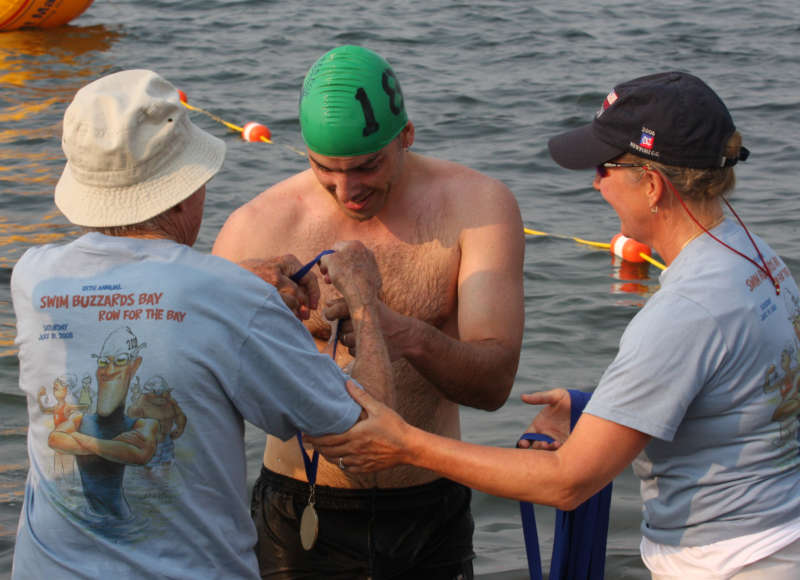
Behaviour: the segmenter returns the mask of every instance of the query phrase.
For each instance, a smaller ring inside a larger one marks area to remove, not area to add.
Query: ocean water
[[[271,128],[274,144],[250,144],[207,115],[192,113],[196,123],[228,141],[227,165],[209,187],[205,219],[197,247],[207,252],[228,213],[271,184],[305,168],[297,117],[298,90],[307,68],[324,51],[346,42],[375,48],[391,62],[403,87],[410,118],[416,123],[415,151],[468,164],[507,183],[518,199],[526,227],[554,235],[528,236],[525,261],[526,329],[518,376],[510,400],[494,414],[464,408],[461,427],[466,440],[489,445],[512,446],[536,410],[520,402],[519,394],[561,385],[591,390],[613,355],[625,325],[658,286],[656,268],[622,265],[605,252],[560,237],[569,235],[606,243],[618,232],[618,219],[591,187],[591,174],[561,170],[548,158],[547,137],[588,121],[614,84],[641,75],[673,69],[688,70],[706,80],[727,103],[752,155],[737,171],[739,184],[732,201],[745,222],[773,246],[794,272],[800,272],[800,238],[796,210],[800,89],[800,5],[794,0],[665,3],[493,0],[474,2],[287,2],[248,0],[98,0],[79,18],[60,30],[0,32],[0,578],[8,576],[27,466],[25,400],[18,390],[9,279],[14,263],[30,245],[73,239],[78,233],[53,206],[52,192],[61,170],[60,121],[66,106],[77,88],[100,75],[127,68],[154,68],[187,94],[190,103],[238,126],[254,120]],[[474,494],[476,573],[481,578],[525,579],[527,567],[517,503],[478,493]],[[615,480],[606,578],[649,578],[638,556],[640,505],[637,481],[628,469]],[[545,565],[549,561],[553,509],[541,508],[537,512]],[[251,480],[256,477],[264,436],[250,428],[247,433]]]

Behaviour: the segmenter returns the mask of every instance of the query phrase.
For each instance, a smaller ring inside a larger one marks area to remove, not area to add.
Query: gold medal
[[[319,528],[319,519],[315,509],[314,504],[310,502],[304,509],[301,517],[300,528],[300,537],[303,548],[307,551],[312,549],[317,539]]]
[[[309,494],[308,503],[304,509],[300,521],[300,534],[301,544],[304,550],[308,551],[312,549],[317,539],[319,530],[319,518],[314,506],[315,500],[315,484],[319,453],[315,450],[313,454],[313,459],[309,459],[303,446],[302,435],[298,431],[297,436],[310,488]]]

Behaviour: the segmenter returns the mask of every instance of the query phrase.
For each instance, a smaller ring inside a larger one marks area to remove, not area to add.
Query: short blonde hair
[[[733,166],[726,167],[698,169],[667,165],[652,161],[646,161],[647,166],[658,171],[668,178],[683,197],[696,201],[701,201],[713,199],[724,195],[734,189],[736,180]],[[725,157],[735,159],[739,157],[742,146],[742,136],[736,131],[728,140],[724,153]],[[641,162],[643,158],[627,154],[623,158]]]

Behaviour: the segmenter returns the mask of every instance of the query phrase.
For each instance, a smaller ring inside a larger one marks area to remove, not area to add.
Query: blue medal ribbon
[[[296,435],[300,448],[308,481],[313,490],[315,483],[318,465],[319,453],[316,449],[310,459],[303,446],[302,435],[298,430]],[[335,251],[330,249],[320,252],[318,255],[289,277],[293,282],[298,283],[320,260],[324,256]],[[333,356],[335,356],[336,343],[338,340],[338,324],[337,331],[333,348]]]
[[[334,250],[329,249],[321,252],[313,259],[289,277],[292,281],[296,283],[306,275],[310,271],[313,266],[317,264],[323,256],[334,253]]]
[[[319,456],[319,452],[315,450],[311,459],[309,457],[304,448],[302,440],[302,435],[299,431],[295,434],[301,450],[308,482],[312,488],[315,484]]]

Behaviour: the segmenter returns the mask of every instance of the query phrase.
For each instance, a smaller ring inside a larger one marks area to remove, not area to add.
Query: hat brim
[[[625,151],[601,141],[594,133],[593,124],[589,124],[556,136],[549,140],[548,145],[551,157],[560,165],[568,169],[586,169],[593,168],[624,153]]]
[[[103,187],[87,185],[77,180],[68,161],[55,188],[55,204],[71,223],[86,227],[112,227],[141,223],[169,209],[189,197],[213,177],[220,169],[224,161],[226,145],[223,141],[190,123],[189,144],[173,159],[147,180],[125,187]]]

